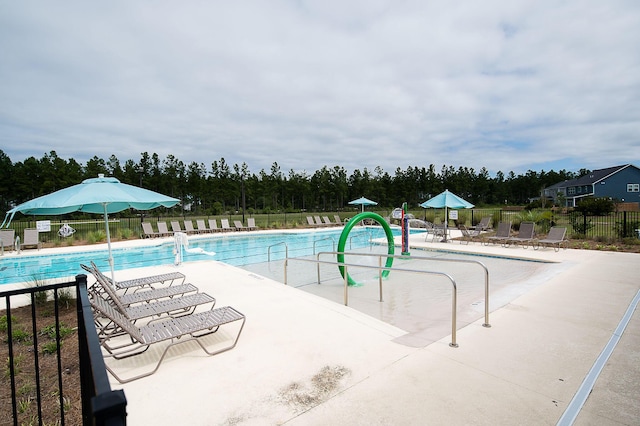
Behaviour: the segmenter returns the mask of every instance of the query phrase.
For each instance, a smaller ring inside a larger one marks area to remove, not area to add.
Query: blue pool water
[[[205,238],[189,238],[189,248],[217,253],[212,257],[206,254],[183,253],[183,261],[215,260],[238,266],[266,262],[270,251],[271,260],[283,259],[285,255],[285,241],[289,257],[311,256],[314,252],[336,250],[342,228],[338,228],[309,232],[253,233],[252,234],[236,233],[218,234]],[[0,258],[0,285],[9,283],[71,277],[84,272],[80,267],[81,263],[95,262],[102,270],[109,270],[107,250],[41,255],[6,255]],[[112,249],[115,270],[174,264],[175,259],[173,238],[155,246],[150,246]],[[346,250],[367,247],[371,239],[386,237],[381,227],[356,227],[350,232]],[[394,235],[400,235],[400,228],[392,228]]]

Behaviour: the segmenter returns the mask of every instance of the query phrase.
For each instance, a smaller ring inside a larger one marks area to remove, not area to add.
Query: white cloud
[[[596,168],[638,161],[640,53],[634,42],[640,38],[640,7],[633,2],[617,1],[520,2],[368,1],[352,2],[288,1],[267,2],[192,2],[178,6],[174,2],[86,4],[78,1],[53,9],[47,2],[6,4],[0,20],[0,145],[14,162],[56,149],[58,155],[84,161],[93,156],[139,160],[141,151],[156,152],[162,157],[172,154],[183,161],[209,164],[223,156],[229,163],[247,163],[254,174],[277,161],[283,170],[314,171],[326,165],[373,170],[377,165],[392,173],[396,167],[439,165],[467,166],[505,172],[555,168]]]

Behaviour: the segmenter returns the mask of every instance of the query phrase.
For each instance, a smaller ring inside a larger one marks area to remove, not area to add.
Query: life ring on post
[[[393,263],[393,255],[395,250],[394,241],[394,237],[391,229],[387,222],[379,215],[373,212],[362,212],[350,219],[345,226],[341,234],[338,244],[338,249],[337,260],[339,264],[344,264],[344,250],[348,236],[353,227],[357,225],[361,221],[365,219],[372,219],[381,225],[385,232],[387,238],[388,248],[388,255],[392,255],[386,258],[385,268],[390,268]],[[347,274],[348,286],[354,286],[359,285],[351,277],[349,274]],[[338,266],[343,279],[345,276],[345,267],[341,265]],[[391,270],[386,269],[382,271],[382,277],[386,278]]]

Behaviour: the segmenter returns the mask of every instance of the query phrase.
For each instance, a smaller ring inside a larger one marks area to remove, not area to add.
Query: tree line
[[[447,189],[478,206],[521,205],[540,195],[543,188],[565,180],[576,178],[588,173],[585,169],[575,173],[564,170],[544,172],[528,171],[524,174],[498,172],[492,177],[485,167],[477,171],[467,167],[442,166],[438,171],[435,165],[397,168],[392,174],[377,166],[374,170],[356,169],[350,174],[342,166],[324,167],[312,173],[290,170],[285,173],[275,161],[269,170],[262,169],[257,173],[252,173],[246,163],[229,165],[223,157],[209,164],[193,162],[186,164],[172,154],[162,159],[155,153],[143,152],[137,162],[129,158],[123,164],[114,154],[106,160],[95,156],[82,165],[72,158],[66,160],[51,151],[39,159],[32,157],[15,163],[0,149],[0,206],[5,211],[20,203],[78,183],[85,179],[102,174],[115,177],[124,183],[139,186],[177,198],[182,201],[179,208],[199,214],[217,214],[240,211],[245,207],[248,212],[305,211],[337,211],[350,207],[348,201],[364,196],[376,201],[380,207],[400,207],[404,201],[412,208]]]

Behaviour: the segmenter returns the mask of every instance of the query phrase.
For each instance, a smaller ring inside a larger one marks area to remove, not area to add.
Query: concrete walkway
[[[407,332],[346,307],[249,272],[214,261],[187,263],[178,268],[200,289],[217,297],[217,306],[232,305],[246,315],[247,322],[236,349],[208,358],[194,343],[176,346],[154,375],[122,386],[113,381],[114,388],[124,388],[128,402],[129,424],[188,425],[423,425],[427,424],[476,425],[516,424],[553,425],[560,419],[619,324],[640,288],[640,256],[636,254],[575,250],[525,250],[514,247],[429,243],[412,235],[411,249],[442,249],[565,262],[568,267],[491,314],[491,328],[482,327],[481,319],[457,331],[458,348],[449,347],[450,336],[422,347],[410,347],[396,341]],[[640,318],[637,308],[574,423],[582,425],[640,425]],[[158,354],[157,347],[146,354],[113,364],[122,373],[145,370]],[[118,272],[120,279],[168,271],[176,267],[156,267]]]

